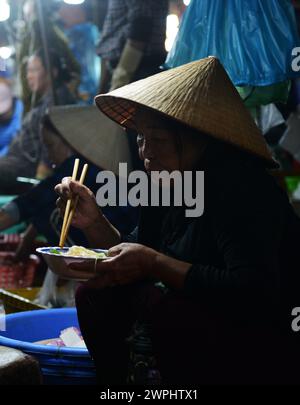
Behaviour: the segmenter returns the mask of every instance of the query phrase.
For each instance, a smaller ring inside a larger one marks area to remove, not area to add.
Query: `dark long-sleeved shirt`
[[[184,207],[162,208],[146,208],[142,210],[139,226],[126,240],[144,244],[175,258],[192,264],[185,279],[184,291],[188,296],[218,305],[228,305],[245,313],[265,316],[279,315],[279,311],[291,311],[292,305],[297,306],[297,288],[299,261],[296,261],[300,244],[300,220],[294,212],[284,191],[280,189],[275,180],[267,171],[259,166],[254,166],[241,160],[208,167],[205,171],[205,203],[204,214],[197,218],[185,218]],[[287,309],[283,309],[283,300],[286,305],[291,305]]]
[[[110,0],[98,50],[98,54],[104,59],[113,62],[118,62],[125,44],[128,39],[139,41],[146,42],[145,56],[150,57],[162,55],[163,59],[166,55],[164,46],[166,31],[166,21],[168,10],[168,2],[165,0],[156,1],[158,0]]]
[[[53,188],[61,181],[63,177],[69,176],[72,171],[74,160],[77,156],[74,155],[65,160],[61,165],[56,168],[53,174],[25,193],[16,198],[4,208],[10,215],[12,214],[20,221],[30,220],[39,232],[45,235],[50,244],[57,244],[58,235],[50,224],[52,215],[56,207],[55,203],[58,196]],[[102,210],[104,214],[114,226],[122,232],[130,232],[137,223],[137,209],[130,206],[124,207],[103,207]],[[102,184],[96,183],[97,174],[102,170],[91,163],[86,161],[82,156],[78,156],[81,160],[79,172],[82,170],[84,163],[89,163],[89,167],[85,181],[85,185],[91,189],[95,194]],[[70,234],[73,240],[76,244],[81,244],[85,245],[87,242],[82,232],[72,226]],[[61,230],[61,223],[59,223],[58,230]]]

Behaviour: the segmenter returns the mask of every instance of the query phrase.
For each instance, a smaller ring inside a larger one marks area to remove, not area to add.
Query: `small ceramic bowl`
[[[94,277],[94,265],[90,266],[91,270],[87,271],[79,271],[70,269],[68,266],[69,263],[73,263],[90,262],[94,264],[96,260],[94,257],[74,256],[70,256],[66,254],[70,248],[66,247],[62,248],[58,247],[42,247],[35,250],[42,255],[46,262],[50,270],[59,276],[60,278],[76,280],[80,281],[84,281]],[[88,249],[98,253],[103,253],[107,254],[108,250],[98,249]],[[101,260],[105,260],[105,258],[97,258],[97,261]]]

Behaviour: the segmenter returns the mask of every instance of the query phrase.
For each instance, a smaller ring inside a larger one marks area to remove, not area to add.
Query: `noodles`
[[[80,246],[72,246],[68,251],[66,254],[66,256],[87,257],[99,259],[107,257],[105,253],[103,252],[96,252],[92,250],[90,250]]]

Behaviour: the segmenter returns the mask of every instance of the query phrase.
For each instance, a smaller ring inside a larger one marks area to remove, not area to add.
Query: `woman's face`
[[[37,56],[31,56],[28,61],[27,66],[27,79],[28,85],[30,89],[33,93],[44,94],[48,91],[50,84],[49,77],[47,72],[43,65],[41,59]]]
[[[165,170],[169,172],[177,170],[192,170],[196,165],[201,157],[206,143],[200,136],[196,138],[186,134],[178,134],[167,128],[166,121],[158,116],[146,112],[142,112],[137,114],[135,121],[138,133],[137,140],[140,158],[144,161],[144,165],[147,172]]]

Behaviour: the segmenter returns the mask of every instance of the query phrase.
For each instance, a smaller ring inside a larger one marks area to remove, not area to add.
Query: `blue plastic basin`
[[[66,308],[61,309],[54,309],[29,311],[12,314],[6,316],[6,332],[0,331],[0,345],[14,348],[20,350],[33,356],[39,361],[43,376],[44,384],[83,385],[91,385],[96,383],[95,374],[95,368],[87,349],[83,348],[78,349],[72,348],[50,346],[33,344],[32,342],[59,337],[61,330],[73,326],[78,326],[77,312],[75,308]]]

